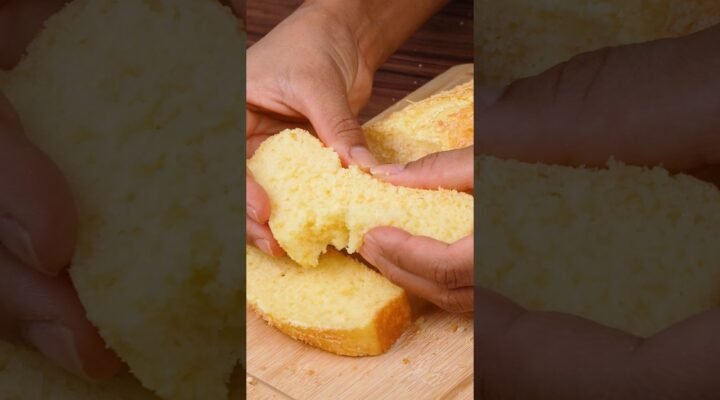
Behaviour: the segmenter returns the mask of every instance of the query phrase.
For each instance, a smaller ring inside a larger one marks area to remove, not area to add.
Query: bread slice
[[[386,352],[410,323],[411,313],[405,291],[386,280],[383,276],[359,262],[335,251],[331,251],[321,257],[316,268],[301,268],[286,257],[279,259],[267,255],[248,245],[247,252],[248,304],[270,324],[291,337],[332,353],[349,356],[360,356],[377,355]]]
[[[467,147],[473,144],[474,82],[470,81],[449,90],[443,91],[419,102],[411,104],[385,118],[364,127],[365,136],[370,150],[381,163],[405,163],[416,160],[431,153]]]
[[[479,213],[477,217],[476,282],[505,295],[532,309],[568,312],[643,336],[651,335],[682,319],[720,304],[720,191],[714,186],[683,175],[673,176],[661,168],[647,169],[611,163],[608,170],[598,170],[526,164],[484,157],[479,160],[476,188]]]
[[[158,398],[149,391],[141,386],[134,378],[127,374],[105,382],[92,382],[81,379],[52,364],[42,356],[34,351],[24,347],[0,341],[0,391],[3,400],[157,400]]]
[[[399,187],[378,180],[354,167],[343,169],[338,155],[309,133],[302,130],[287,130],[265,140],[248,162],[248,166],[257,181],[268,193],[272,209],[270,226],[276,239],[291,258],[304,268],[318,266],[319,256],[325,252],[328,245],[353,253],[361,246],[363,235],[370,229],[380,226],[394,226],[402,228],[413,234],[428,236],[446,242],[453,242],[473,232],[473,199],[470,195],[449,190],[422,190]]]
[[[667,0],[582,0],[568,1],[546,0],[480,0],[475,2],[477,21],[475,44],[479,62],[476,71],[481,84],[506,84],[514,80],[539,73],[579,53],[605,47],[684,35],[720,23],[720,2],[713,0],[689,0],[685,1]]]
[[[239,157],[243,152],[244,65],[244,37],[232,12],[215,0],[76,0],[50,20],[30,48],[28,57],[11,73],[3,88],[19,112],[29,138],[52,158],[67,177],[79,211],[79,240],[70,272],[91,321],[97,325],[102,336],[126,363],[143,384],[166,399],[227,399],[226,384],[244,346],[244,293],[242,231],[244,216],[242,178],[238,173]]]

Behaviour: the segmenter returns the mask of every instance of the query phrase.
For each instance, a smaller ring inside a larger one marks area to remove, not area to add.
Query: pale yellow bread
[[[395,186],[378,180],[354,167],[344,169],[337,154],[306,131],[297,129],[284,131],[265,140],[248,162],[248,166],[257,182],[266,190],[273,209],[269,224],[275,237],[291,259],[304,267],[318,266],[318,257],[327,250],[328,245],[353,253],[361,246],[363,236],[368,230],[380,226],[392,226],[401,228],[415,235],[421,235],[451,243],[473,232],[473,199],[470,195],[450,190],[421,190]]]
[[[243,154],[244,60],[244,36],[234,15],[217,0],[75,0],[47,23],[47,28],[35,39],[25,60],[8,76],[3,89],[17,109],[30,139],[56,162],[68,180],[79,211],[79,239],[70,272],[91,321],[97,325],[101,335],[145,386],[167,399],[227,399],[226,384],[242,350],[243,311],[242,230],[244,211],[238,159]]]
[[[650,170],[611,163],[608,170],[599,170],[526,164],[480,157],[476,174],[476,197],[478,204],[475,284],[495,290],[532,309],[569,312],[643,336],[658,332],[673,323],[720,304],[720,191],[714,186],[684,175],[672,176],[660,167]]]
[[[370,150],[381,163],[405,163],[416,160],[428,154],[470,146],[473,142],[473,128],[474,86],[472,80],[449,90],[443,91],[419,102],[410,104],[385,118],[364,127],[365,136]]]
[[[5,400],[158,400],[149,390],[143,388],[134,378],[126,374],[105,382],[92,382],[76,377],[54,365],[43,356],[32,350],[21,346],[0,341],[0,399]]]
[[[391,283],[381,275],[363,264],[335,251],[331,251],[321,257],[318,266],[314,268],[301,268],[286,257],[275,259],[248,245],[247,254],[248,304],[270,324],[291,337],[335,354],[354,356],[378,355],[387,351],[410,323],[411,311],[405,291]]]
[[[516,79],[536,74],[580,53],[605,47],[683,35],[720,23],[720,2],[712,0],[504,0],[476,0],[476,56],[479,61],[475,71],[481,84],[506,84]]]

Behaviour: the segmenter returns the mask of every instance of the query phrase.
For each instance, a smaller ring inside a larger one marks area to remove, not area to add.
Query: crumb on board
[[[402,363],[405,365],[409,365],[410,363],[410,359],[406,357],[402,359]]]
[[[256,385],[257,381],[251,376],[247,376],[247,383],[250,385]]]
[[[461,333],[465,332],[466,331],[466,327],[464,326],[458,326],[458,329],[457,327],[456,332]]]
[[[450,327],[451,331],[453,332],[457,332],[459,328],[458,324],[453,323]]]
[[[315,371],[312,369],[308,369],[306,373],[307,373],[307,375],[311,376],[315,374]]]
[[[425,322],[425,318],[421,316],[422,317],[420,317],[416,320],[415,324],[419,326],[420,325],[421,325]]]

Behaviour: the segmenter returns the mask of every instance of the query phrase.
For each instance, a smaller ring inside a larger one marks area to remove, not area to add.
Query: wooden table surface
[[[429,21],[384,64],[376,74],[373,93],[369,103],[359,116],[361,123],[365,122],[397,102],[435,77],[454,65],[473,62],[473,0],[454,0]],[[302,0],[247,0],[247,19],[248,45],[255,43],[301,4]]]

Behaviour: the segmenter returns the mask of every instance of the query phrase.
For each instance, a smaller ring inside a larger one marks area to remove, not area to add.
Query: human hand
[[[19,121],[10,103],[0,93],[0,244],[0,336],[9,340],[24,342],[34,347],[52,361],[78,375],[94,379],[110,377],[121,368],[121,362],[105,345],[94,326],[87,320],[85,311],[65,270],[71,259],[74,250],[77,226],[77,217],[72,198],[66,183],[58,168],[43,154],[25,138]],[[0,65],[4,68],[12,67],[18,61],[27,45],[44,20],[63,5],[64,1],[8,1],[0,1]]]
[[[294,128],[299,125],[314,129],[321,140],[336,150],[345,164],[356,164],[366,168],[375,164],[375,160],[366,148],[363,132],[355,116],[370,97],[373,72],[363,57],[348,23],[318,5],[302,6],[248,51],[247,125],[248,145],[248,156],[252,155],[263,139],[286,128]],[[271,212],[267,195],[248,172],[247,177],[247,238],[267,254],[280,255],[284,253],[274,238],[267,223]]]
[[[415,295],[428,300],[448,311],[465,313],[473,311],[474,242],[471,235],[451,244],[447,244],[427,237],[415,236],[396,228],[380,227],[371,230],[364,236],[363,245],[359,251],[362,256],[392,282],[406,289]],[[370,170],[376,177],[397,185],[428,189],[449,188],[460,190],[471,190],[473,186],[473,147],[432,154],[405,165],[384,165],[375,167]]]
[[[374,72],[387,57],[448,0],[397,0],[392,2],[373,0],[348,2],[343,0],[309,0],[265,37],[248,50],[247,122],[248,156],[252,155],[261,142],[269,136],[287,128],[303,127],[316,133],[321,141],[335,150],[345,165],[354,164],[366,169],[376,165],[376,160],[367,149],[361,127],[356,117],[370,97]],[[248,173],[247,177],[247,239],[268,254],[281,255],[283,251],[274,238],[267,223],[271,212],[267,195]]]
[[[579,56],[538,76],[516,82],[501,95],[476,110],[476,143],[486,154],[531,162],[601,167],[612,157],[629,164],[644,165],[663,165],[674,172],[687,172],[717,184],[720,161],[720,83],[716,73],[720,67],[720,26],[686,37],[607,49]],[[476,313],[475,350],[477,390],[481,399],[521,398],[526,399],[712,399],[720,397],[720,385],[715,372],[720,365],[715,353],[720,347],[720,310],[714,309],[688,319],[648,338],[642,338],[566,314],[529,311],[494,293],[479,288],[476,294]]]

